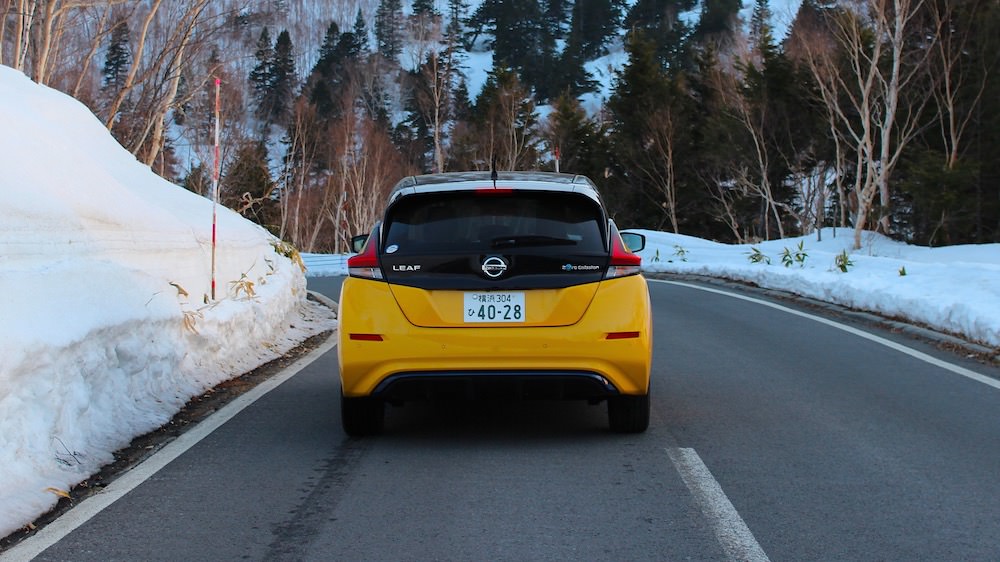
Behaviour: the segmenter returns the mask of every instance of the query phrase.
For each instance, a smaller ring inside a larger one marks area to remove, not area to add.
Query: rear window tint
[[[584,196],[562,193],[515,192],[509,195],[478,195],[470,193],[431,194],[410,196],[393,207],[386,221],[388,226],[384,247],[386,252],[402,255],[459,251],[485,253],[506,251],[513,248],[549,249],[574,252],[604,252],[603,216],[599,205]]]

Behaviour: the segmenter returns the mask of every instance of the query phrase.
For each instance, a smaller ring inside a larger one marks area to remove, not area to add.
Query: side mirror
[[[368,239],[369,235],[367,233],[362,235],[358,235],[351,238],[351,248],[354,253],[361,253]]]
[[[646,240],[644,235],[631,232],[621,232],[620,235],[628,250],[634,253],[641,251],[645,248],[645,244]]]

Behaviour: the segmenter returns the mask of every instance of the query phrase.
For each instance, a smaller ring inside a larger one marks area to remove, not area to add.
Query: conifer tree
[[[347,57],[359,57],[369,52],[369,41],[368,26],[359,5],[356,15],[355,21],[351,31],[353,41],[344,53]]]
[[[403,18],[401,0],[380,0],[375,19],[375,34],[378,45],[378,52],[387,59],[394,60],[402,50],[402,41],[401,34]]]
[[[638,0],[627,13],[623,26],[631,32],[644,31],[648,39],[654,42],[656,53],[662,66],[672,73],[691,69],[693,65],[689,47],[690,27],[680,15],[693,9],[697,3],[696,0]]]
[[[274,60],[274,52],[268,28],[264,26],[257,42],[254,56],[256,63],[249,75],[249,79],[257,109],[257,117],[263,117],[265,113],[264,106],[264,101],[268,94],[272,79]]]
[[[557,153],[560,161],[559,171],[566,173],[575,173],[599,178],[606,164],[606,159],[599,156],[594,149],[598,143],[599,129],[587,116],[579,101],[572,95],[564,94],[556,98],[553,104],[553,112],[549,115],[546,132],[546,136],[550,151],[554,157]]]
[[[535,110],[535,104],[529,90],[522,85],[514,69],[495,63],[480,94],[477,98],[473,111],[481,137],[481,143],[489,148],[489,157],[496,160],[498,168],[504,170],[531,169],[536,167],[539,159],[538,146],[539,140],[536,129],[538,116]]]
[[[323,42],[320,47],[318,59],[306,81],[304,92],[310,102],[316,109],[317,117],[322,120],[332,117],[335,112],[334,94],[338,81],[338,75],[341,63],[341,54],[338,49],[340,37],[339,26],[332,20],[325,33]]]
[[[603,55],[608,42],[619,33],[622,17],[623,6],[621,0],[577,0],[573,7],[573,31],[579,34],[579,48],[584,59],[592,59]]]
[[[275,42],[273,63],[271,71],[268,93],[265,99],[265,105],[268,122],[284,123],[288,116],[297,86],[297,75],[295,65],[293,47],[288,30],[283,30],[278,36]]]
[[[228,166],[222,179],[220,188],[222,201],[226,206],[239,212],[264,226],[268,224],[262,211],[270,200],[269,196],[274,184],[267,166],[266,149],[262,143],[253,141],[244,141],[237,149],[233,162]]]
[[[131,56],[129,45],[130,33],[127,20],[123,19],[113,28],[102,72],[102,87],[107,90],[115,92],[121,89],[126,75],[131,64]]]
[[[447,17],[447,22],[445,30],[446,43],[453,46],[460,45],[467,51],[471,46],[464,41],[464,20],[466,16],[468,8],[468,3],[464,0],[448,0]]]
[[[740,9],[742,5],[741,0],[703,0],[701,12],[698,23],[695,27],[693,39],[700,45],[705,45],[712,41],[717,49],[727,48],[733,45]]]
[[[413,0],[412,7],[411,7],[413,15],[425,15],[432,16],[437,14],[434,0]]]

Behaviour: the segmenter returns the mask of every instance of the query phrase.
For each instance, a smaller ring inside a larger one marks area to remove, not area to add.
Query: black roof
[[[467,171],[411,176],[404,178],[396,184],[389,198],[390,203],[403,196],[413,194],[452,191],[474,190],[493,187],[507,189],[572,192],[583,194],[600,203],[601,198],[595,184],[586,176],[551,172],[529,171],[516,171],[498,172],[495,183],[489,171]]]

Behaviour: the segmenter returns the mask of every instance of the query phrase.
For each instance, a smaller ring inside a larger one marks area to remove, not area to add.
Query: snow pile
[[[931,248],[907,245],[874,233],[864,233],[862,249],[853,251],[853,230],[827,228],[822,231],[821,242],[816,235],[765,242],[754,245],[727,245],[681,235],[630,229],[647,237],[647,247],[640,253],[645,271],[698,274],[750,282],[762,286],[923,324],[995,347],[1000,346],[1000,244],[971,245]],[[846,273],[836,263],[845,251],[847,259]],[[762,256],[757,262],[751,261],[755,247]],[[783,258],[786,252],[791,261],[786,268]],[[801,242],[802,259],[795,260]]]
[[[224,208],[218,208],[217,300],[210,300],[212,203],[158,177],[122,148],[84,106],[62,93],[35,84],[18,72],[0,65],[0,399],[0,537],[25,525],[57,503],[57,493],[87,478],[134,437],[165,424],[190,397],[276,357],[309,336],[334,326],[331,312],[306,301],[305,275],[266,231]]]

